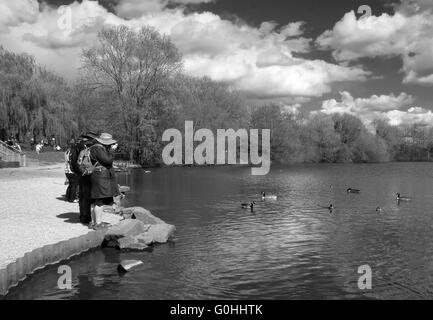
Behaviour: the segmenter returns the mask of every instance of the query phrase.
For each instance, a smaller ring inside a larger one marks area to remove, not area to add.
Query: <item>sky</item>
[[[233,0],[124,0],[74,1],[0,0],[0,44],[7,50],[32,54],[37,62],[55,70],[72,81],[77,77],[81,63],[81,49],[95,45],[98,31],[106,24],[124,24],[136,29],[146,24],[169,36],[183,55],[184,72],[193,76],[207,76],[215,80],[228,83],[244,93],[251,104],[276,103],[291,112],[304,114],[327,113],[348,113],[359,117],[368,125],[378,118],[395,125],[416,123],[433,126],[433,0]]]

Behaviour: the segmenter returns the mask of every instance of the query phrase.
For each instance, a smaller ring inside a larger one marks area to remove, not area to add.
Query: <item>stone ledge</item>
[[[126,236],[131,237],[135,237],[132,242],[136,242],[141,239],[146,247],[153,243],[166,243],[175,230],[175,226],[169,225],[162,220],[154,216],[146,209],[139,207],[123,208],[129,218],[111,226],[95,231],[91,231],[84,235],[41,247],[26,253],[24,255],[0,270],[0,296],[7,294],[10,288],[14,287],[27,278],[27,276],[50,265],[56,264],[81,254],[91,249],[99,247],[106,243],[107,238],[117,240]],[[142,243],[138,249],[146,248]],[[150,224],[145,226],[144,222]]]
[[[66,240],[53,244],[44,246],[24,254],[24,256],[9,264],[4,268],[0,270],[0,295],[6,295],[10,288],[17,286],[21,282],[26,279],[27,276],[50,265],[56,264],[60,262],[81,254],[91,249],[99,247],[103,241],[108,228],[92,231],[84,235]]]

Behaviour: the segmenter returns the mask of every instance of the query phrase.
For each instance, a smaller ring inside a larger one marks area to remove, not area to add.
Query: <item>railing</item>
[[[4,142],[0,140],[0,158],[2,161],[11,162],[18,162],[21,166],[25,167],[26,165],[26,155],[16,148],[8,145]]]

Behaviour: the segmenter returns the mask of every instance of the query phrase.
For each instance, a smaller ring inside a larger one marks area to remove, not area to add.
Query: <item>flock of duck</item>
[[[277,200],[278,197],[275,195],[268,195],[264,192],[261,192],[262,201],[271,200]],[[252,212],[256,203],[257,202],[253,201],[250,203],[242,203],[241,206],[242,209],[246,209],[250,208]],[[400,193],[396,193],[396,199],[398,202],[403,201],[409,201],[413,200],[411,198],[406,196],[402,196]],[[361,192],[359,189],[349,188],[345,191],[348,193],[358,194]],[[329,206],[323,208],[327,209],[331,212],[335,209],[334,205],[330,204]],[[376,212],[380,213],[382,212],[382,208],[377,206],[376,211]]]

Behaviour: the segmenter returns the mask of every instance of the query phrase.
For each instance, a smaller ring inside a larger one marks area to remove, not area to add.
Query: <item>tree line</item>
[[[271,129],[271,159],[283,163],[418,161],[430,160],[430,153],[433,147],[433,129],[415,124],[408,126],[392,126],[383,121],[376,121],[368,130],[359,118],[345,114],[326,115],[318,113],[304,117],[286,112],[278,104],[250,105],[247,98],[228,84],[213,81],[207,77],[200,78],[184,75],[182,68],[182,56],[169,38],[147,26],[135,31],[125,26],[109,26],[100,31],[97,44],[82,52],[82,66],[79,77],[72,84],[52,71],[38,65],[33,57],[27,54],[17,54],[0,47],[0,141],[11,137],[21,142],[39,141],[43,137],[54,137],[64,146],[81,132],[88,130],[111,132],[119,140],[121,148],[130,158],[144,165],[158,165],[162,163],[161,154],[164,146],[161,140],[163,132],[169,128],[183,129],[185,120],[193,120],[195,129],[206,128],[214,131],[218,129],[241,128]]]

